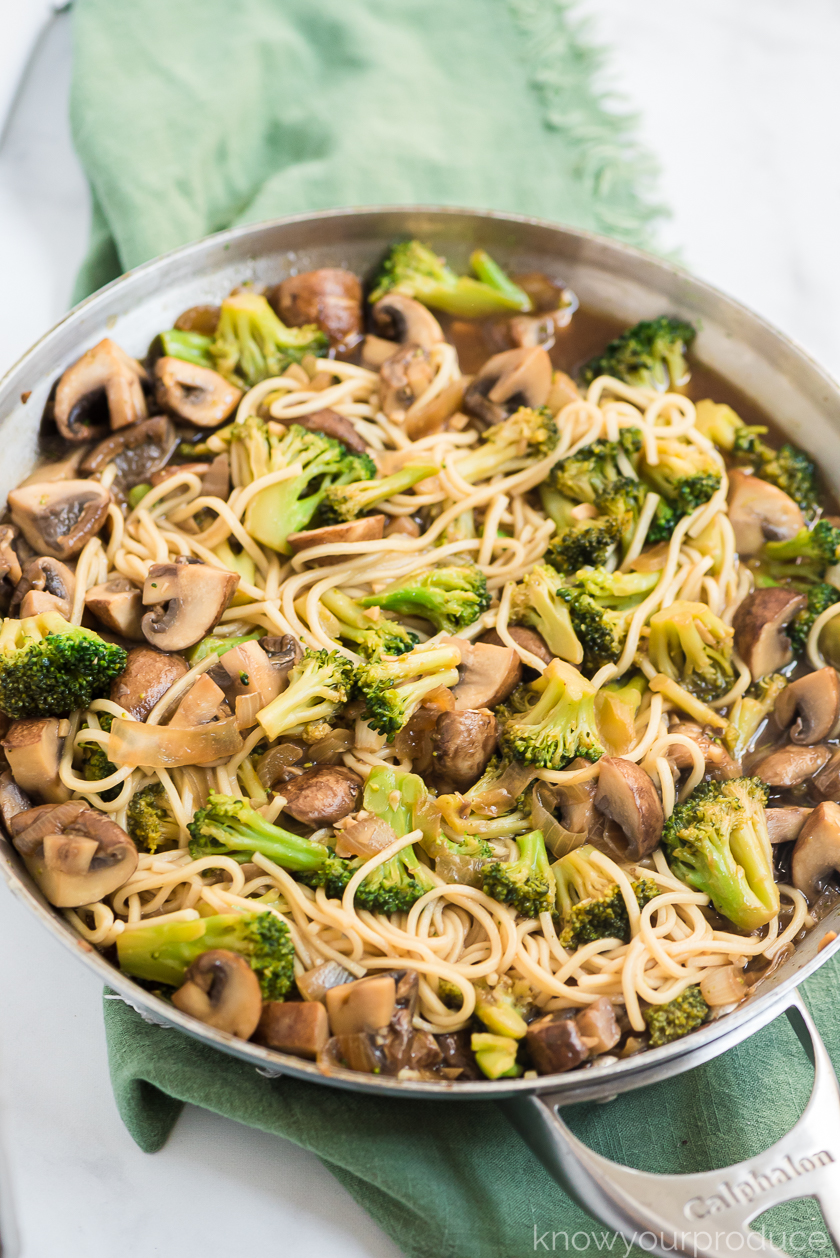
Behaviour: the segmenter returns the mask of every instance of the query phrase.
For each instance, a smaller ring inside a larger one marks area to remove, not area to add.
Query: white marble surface
[[[155,1255],[201,1258],[241,1250],[245,1235],[249,1252],[295,1254],[300,1258],[391,1258],[397,1251],[314,1158],[279,1140],[192,1109],[183,1115],[167,1148],[152,1158],[139,1152],[121,1125],[109,1088],[98,983],[0,887],[0,1138],[7,1154],[24,1258],[144,1258]],[[662,237],[694,270],[770,318],[840,376],[840,248],[836,226],[840,210],[840,172],[835,157],[836,118],[840,115],[840,11],[831,0],[651,0],[631,6],[624,0],[581,0],[601,40],[612,46],[611,79],[640,114],[642,134],[662,163],[661,194],[675,212]],[[0,151],[0,373],[64,312],[86,239],[89,211],[87,188],[70,144],[67,112],[70,42],[66,15],[49,28],[22,85]],[[20,8],[42,0],[0,0],[0,44]]]

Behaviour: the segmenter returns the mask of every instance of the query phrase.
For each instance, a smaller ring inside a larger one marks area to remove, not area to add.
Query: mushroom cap
[[[480,778],[496,748],[497,724],[495,715],[485,707],[478,710],[459,710],[442,712],[436,722],[432,736],[432,743],[435,772],[457,791],[465,791]]]
[[[534,629],[526,626],[509,624],[506,629],[510,637],[520,646],[547,664],[551,663],[553,656],[541,634]],[[483,634],[477,641],[483,643],[496,646],[505,646],[496,629],[492,629]]]
[[[728,515],[734,531],[737,550],[742,557],[757,554],[767,540],[788,540],[806,525],[801,510],[793,500],[781,490],[756,476],[748,474],[738,469],[729,471]]]
[[[180,557],[175,562],[151,565],[143,590],[143,603],[154,608],[143,616],[141,624],[146,640],[164,651],[180,651],[196,644],[215,627],[232,598],[240,579],[237,574],[199,562],[185,561]]]
[[[494,645],[484,641],[469,643],[462,639],[452,639],[453,644],[458,646],[461,652],[461,661],[459,667],[459,681],[452,691],[456,710],[463,712],[471,710],[492,708],[506,699],[522,678],[522,665],[517,652],[503,644]]]
[[[99,532],[106,518],[111,500],[110,492],[95,480],[66,480],[30,484],[9,492],[8,501],[13,521],[36,552],[62,561],[77,555],[86,543]]]
[[[112,491],[123,495],[136,484],[151,482],[156,471],[164,466],[178,443],[178,436],[170,419],[162,414],[112,434],[92,449],[81,463],[81,470],[88,474],[99,472],[112,462],[117,466],[117,475],[112,485]]]
[[[297,820],[315,828],[332,825],[356,810],[363,783],[357,774],[345,767],[328,765],[309,769],[282,787],[282,793],[286,801],[284,811]]]
[[[369,445],[356,430],[348,418],[329,408],[325,408],[294,419],[294,424],[308,430],[320,432],[339,441],[349,450],[354,453],[365,453]]]
[[[378,336],[399,344],[413,343],[427,349],[444,340],[443,332],[438,321],[432,313],[419,302],[401,293],[391,292],[382,297],[372,307],[371,318],[375,332]]]
[[[796,839],[800,833],[805,822],[812,812],[812,808],[792,806],[766,807],[765,814],[771,844],[786,842]]]
[[[755,679],[776,672],[792,661],[793,655],[790,642],[783,629],[807,603],[805,595],[789,587],[776,586],[754,590],[744,599],[736,611],[733,620],[734,646]]]
[[[154,365],[155,395],[158,405],[169,413],[201,428],[217,427],[229,417],[242,398],[242,391],[212,369],[172,357],[161,357]]]
[[[135,720],[144,721],[159,700],[173,684],[186,674],[188,666],[181,656],[167,654],[144,646],[129,649],[125,669],[111,683],[109,699],[125,709]]]
[[[381,974],[364,978],[351,983],[331,988],[324,994],[332,1033],[336,1035],[349,1035],[380,1030],[388,1025],[396,1007],[396,982],[393,974]]]
[[[818,896],[824,879],[840,868],[840,805],[832,801],[825,801],[814,808],[801,830],[795,844],[792,859],[792,880],[795,887],[812,900]]]
[[[309,999],[302,1001],[271,1001],[264,1004],[256,1036],[258,1042],[278,1051],[314,1060],[325,1046],[329,1037],[329,1023],[325,1005],[318,1000]]]
[[[836,735],[840,716],[840,679],[834,667],[826,666],[792,682],[780,692],[775,702],[774,715],[776,721],[781,728],[792,726],[789,737],[796,745],[811,745]]]
[[[363,517],[347,522],[289,534],[287,540],[294,554],[321,545],[350,544],[365,541],[378,540],[383,537],[386,516],[380,514]],[[329,565],[337,562],[336,554],[312,561],[316,566]]]
[[[782,788],[796,786],[806,781],[819,771],[829,759],[831,753],[828,748],[822,745],[810,746],[798,746],[790,744],[772,752],[751,768],[751,772],[768,786]]]
[[[75,575],[63,562],[49,556],[41,556],[27,562],[23,569],[12,599],[10,613],[24,619],[45,612],[57,612],[65,618],[69,619],[76,588]]]
[[[544,405],[550,391],[552,379],[552,363],[545,349],[536,346],[508,350],[495,355],[486,361],[467,389],[464,398],[464,406],[467,411],[491,425],[502,421],[521,407],[539,408]]]
[[[23,813],[14,818],[14,844],[23,857],[28,869],[49,902],[57,907],[75,907],[99,901],[119,888],[130,878],[137,866],[138,854],[134,842],[124,830],[103,813],[74,801],[31,810],[28,818]]]
[[[16,783],[29,794],[53,804],[69,799],[70,791],[61,781],[59,774],[59,764],[65,741],[59,736],[60,722],[56,717],[44,718],[27,718],[12,722],[1,743]]]
[[[287,278],[267,293],[268,299],[286,325],[296,327],[314,323],[328,336],[333,347],[349,347],[356,343],[361,334],[362,316],[362,288],[358,277],[351,271],[341,268],[324,267]]]
[[[180,1011],[189,1014],[208,1025],[243,1039],[249,1039],[256,1029],[262,1012],[262,997],[258,978],[243,956],[225,949],[211,949],[199,955],[186,972],[183,984],[172,996],[172,1002]]]
[[[427,350],[420,345],[408,343],[398,348],[380,367],[380,404],[385,415],[395,423],[402,424],[411,408],[420,399],[434,379],[436,369]]]
[[[125,577],[115,577],[105,583],[90,587],[85,594],[85,606],[106,629],[127,639],[139,641],[144,640],[141,624],[142,612],[142,602],[141,591]]]
[[[600,770],[594,799],[595,807],[616,823],[622,830],[628,841],[627,853],[630,859],[638,860],[650,853],[658,844],[664,825],[664,812],[658,795],[650,777],[639,765],[620,757],[602,757],[598,764]]]
[[[147,418],[147,408],[141,382],[148,379],[145,369],[109,338],[105,338],[86,353],[62,375],[56,391],[53,414],[60,433],[67,441],[83,442],[98,434],[97,430],[81,422],[81,413],[85,404],[104,391],[107,403],[111,428],[115,430],[138,422]]]

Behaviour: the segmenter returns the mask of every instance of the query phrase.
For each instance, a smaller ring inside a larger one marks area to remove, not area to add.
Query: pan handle
[[[723,1169],[691,1174],[654,1174],[624,1167],[589,1150],[571,1131],[559,1114],[560,1107],[573,1101],[564,1094],[546,1094],[504,1104],[507,1115],[554,1178],[586,1210],[610,1228],[662,1258],[675,1253],[689,1253],[694,1258],[729,1258],[733,1254],[754,1252],[756,1234],[749,1229],[749,1222],[776,1204],[807,1196],[818,1200],[834,1244],[840,1249],[840,1088],[823,1040],[796,990],[783,1009],[815,1069],[813,1088],[808,1104],[795,1126],[760,1156]],[[773,1258],[785,1258],[784,1253],[764,1240],[760,1252]]]

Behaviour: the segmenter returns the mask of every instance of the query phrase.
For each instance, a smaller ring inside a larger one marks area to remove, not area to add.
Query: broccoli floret
[[[82,770],[85,781],[100,781],[117,772],[117,766],[108,760],[107,755],[102,745],[95,743],[82,743]],[[109,733],[114,717],[108,713],[97,713],[101,729]],[[109,802],[116,798],[122,788],[118,785],[102,792],[101,797],[105,802]]]
[[[286,689],[257,714],[257,720],[271,742],[282,734],[303,732],[305,726],[316,721],[328,721],[348,699],[353,676],[352,663],[338,652],[306,650],[302,659],[290,672]]]
[[[355,693],[365,701],[368,721],[372,728],[385,735],[394,734],[405,725],[426,694],[442,686],[451,687],[457,684],[460,650],[455,646],[418,647],[396,658],[378,657],[358,666],[355,675]]]
[[[511,281],[497,264],[482,250],[475,250],[469,262],[480,279],[458,275],[427,246],[416,240],[410,240],[393,246],[383,263],[369,299],[373,303],[390,291],[402,293],[431,307],[461,318],[481,318],[515,312],[529,312],[533,305],[526,293]]]
[[[814,622],[821,613],[840,600],[840,591],[832,585],[825,583],[820,583],[808,587],[805,592],[807,597],[807,606],[797,613],[790,625],[785,630],[797,659],[805,656],[807,646],[807,640]]]
[[[769,717],[774,709],[777,698],[787,684],[787,680],[783,675],[775,673],[764,676],[753,682],[744,695],[737,699],[729,714],[729,724],[723,736],[726,747],[735,760],[740,760],[745,753],[752,749],[751,744],[763,721]]]
[[[559,579],[556,572],[546,565],[538,564],[513,588],[509,617],[510,623],[528,625],[536,629],[542,636],[553,655],[576,664],[583,659],[583,650],[573,628],[567,604],[558,594]]]
[[[815,465],[805,453],[788,442],[776,451],[761,439],[767,431],[765,426],[747,426],[731,407],[708,400],[698,401],[696,427],[720,448],[745,460],[759,477],[775,485],[795,501],[808,519],[815,514],[818,503]]]
[[[648,650],[650,660],[657,670],[678,683],[690,693],[705,702],[713,701],[728,691],[735,680],[732,659],[732,630],[704,604],[682,600],[677,601],[651,616]]]
[[[689,442],[679,438],[663,438],[657,440],[658,463],[650,464],[643,459],[638,472],[652,487],[658,493],[663,496],[678,518],[690,513],[708,501],[719,488],[721,483],[721,471],[717,462],[708,452]]]
[[[779,911],[779,893],[773,875],[773,858],[765,816],[767,787],[757,778],[744,777],[723,782],[702,783],[686,801],[675,808],[663,831],[662,842],[672,873],[691,887],[708,895],[714,907],[740,930],[750,932],[769,922]]]
[[[509,464],[526,459],[541,459],[557,446],[558,433],[554,419],[546,408],[534,409],[522,407],[506,420],[487,429],[483,435],[482,444],[460,457],[455,465],[459,476],[471,483],[487,480],[493,476],[508,470]]]
[[[685,356],[696,335],[696,330],[691,323],[671,316],[662,316],[657,319],[639,322],[608,344],[602,353],[588,362],[580,372],[581,381],[588,386],[598,376],[607,375],[634,386],[663,390],[676,387],[686,382],[689,373]]]
[[[164,844],[170,845],[177,842],[179,835],[178,827],[166,805],[166,798],[164,787],[159,783],[152,783],[133,795],[127,808],[127,828],[130,835],[141,849],[153,854]]]
[[[518,857],[515,861],[494,862],[483,871],[482,887],[485,893],[500,903],[512,905],[520,916],[532,918],[552,909],[552,894],[551,875],[542,831],[535,830],[516,838]]]
[[[352,521],[380,502],[405,492],[420,481],[435,475],[439,470],[435,464],[409,464],[390,476],[380,479],[367,479],[363,484],[337,483],[327,488],[320,503],[320,518],[324,525]]]
[[[248,291],[231,295],[222,302],[217,329],[210,350],[217,371],[238,387],[248,389],[265,379],[280,375],[291,361],[299,362],[305,354],[324,354],[328,347],[328,339],[314,323],[290,329],[282,323],[264,296]]]
[[[608,874],[591,861],[596,849],[586,843],[551,865],[556,887],[556,905],[562,928],[560,942],[566,949],[573,950],[598,939],[611,938],[627,944],[630,939],[630,920],[621,890]],[[647,878],[631,883],[640,908],[661,893],[656,883]]]
[[[374,594],[361,598],[358,603],[362,608],[380,607],[398,614],[421,617],[431,622],[437,630],[453,634],[471,624],[489,607],[490,599],[484,574],[476,565],[439,567],[417,573]]]
[[[175,987],[180,986],[189,967],[201,954],[212,949],[224,949],[244,956],[259,979],[264,1000],[283,1000],[294,983],[294,947],[288,927],[270,910],[208,916],[189,921],[165,922],[158,925],[145,925],[140,929],[127,929],[117,937],[117,953],[121,969],[134,977]]]
[[[212,353],[213,338],[198,332],[172,329],[160,333],[158,338],[163,355],[180,359],[205,368],[215,369],[216,365]]]
[[[197,811],[188,826],[191,837],[189,848],[194,860],[205,856],[224,854],[241,863],[249,861],[255,852],[259,852],[282,867],[296,873],[313,871],[320,868],[331,855],[328,848],[307,838],[292,833],[266,820],[244,800],[211,792],[205,806]]]
[[[547,667],[541,678],[527,689],[538,696],[537,701],[524,713],[498,712],[503,716],[501,738],[502,750],[515,759],[544,768],[561,769],[578,756],[591,761],[597,761],[604,752],[597,729],[594,710],[595,692],[591,684],[573,666],[555,658]]]
[[[794,537],[787,540],[765,543],[763,554],[769,562],[771,575],[799,575],[806,580],[820,580],[828,568],[835,564],[840,556],[840,529],[823,518],[811,527],[799,530]],[[788,570],[782,566],[796,560],[795,566]]]
[[[623,535],[622,521],[617,517],[607,516],[589,520],[581,521],[566,529],[550,544],[543,559],[561,573],[572,573],[583,567],[603,565]]]
[[[88,708],[93,700],[107,693],[112,679],[125,669],[128,654],[122,647],[106,642],[91,630],[69,624],[58,612],[47,612],[24,620],[6,619],[0,630],[0,710],[13,719],[56,716],[63,717],[76,710]]]
[[[649,1007],[643,1011],[643,1016],[648,1027],[651,1047],[658,1047],[683,1037],[699,1027],[708,1017],[710,1008],[703,997],[699,986],[688,986],[678,997],[663,1005]]]
[[[565,497],[579,503],[596,503],[598,497],[610,491],[616,481],[623,480],[627,477],[627,466],[635,468],[642,446],[642,436],[639,429],[629,427],[620,429],[618,441],[597,440],[557,463],[550,473],[550,484]]]
[[[367,612],[355,601],[336,589],[325,591],[321,596],[321,601],[327,609],[338,621],[338,633],[340,637],[353,643],[360,654],[369,659],[378,654],[399,655],[411,650],[418,642],[418,636],[398,622]]]
[[[228,430],[231,464],[235,482],[239,485],[247,485],[268,474],[299,465],[300,474],[264,488],[249,501],[245,513],[245,524],[248,532],[261,543],[283,553],[289,553],[288,534],[306,529],[331,487],[359,481],[369,483],[377,470],[369,456],[349,453],[342,443],[319,432],[310,431],[294,424],[280,437],[257,417],[249,416],[243,423],[234,425]]]
[[[659,579],[659,573],[608,573],[602,568],[584,568],[575,573],[566,587],[559,591],[560,596],[567,604],[572,624],[583,649],[583,665],[586,672],[594,672],[605,664],[615,662],[619,658],[625,642],[631,613],[656,586]]]

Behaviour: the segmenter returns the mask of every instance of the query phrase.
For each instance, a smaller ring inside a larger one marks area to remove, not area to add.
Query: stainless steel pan
[[[495,1098],[554,1176],[590,1212],[627,1236],[649,1233],[648,1252],[684,1251],[716,1258],[745,1247],[748,1222],[777,1202],[807,1195],[818,1198],[835,1241],[840,1246],[840,1095],[828,1056],[795,988],[835,954],[840,938],[818,953],[818,942],[829,929],[840,933],[840,907],[824,921],[759,993],[732,1014],[671,1045],[605,1067],[538,1079],[456,1084],[405,1081],[338,1071],[325,1078],[314,1064],[241,1041],[193,1021],[134,984],[76,936],[60,914],[45,902],[5,838],[0,837],[0,861],[7,884],[63,944],[141,1013],[267,1071],[372,1094],[468,1101]],[[329,264],[367,273],[393,238],[414,234],[438,247],[457,266],[465,266],[470,249],[482,245],[513,271],[542,270],[569,283],[586,306],[630,323],[668,311],[685,315],[700,325],[694,354],[749,395],[817,459],[840,497],[840,388],[802,350],[736,302],[667,263],[611,241],[524,217],[449,209],[384,209],[327,211],[224,232],[136,269],[82,303],[26,354],[0,384],[1,496],[33,468],[40,417],[53,380],[83,352],[107,334],[141,357],[154,333],[170,325],[184,307],[219,301],[234,284],[275,282],[292,272]],[[655,1176],[621,1167],[590,1152],[570,1132],[558,1112],[564,1105],[607,1098],[691,1069],[739,1043],[784,1012],[789,1016],[816,1065],[813,1099],[794,1129],[769,1151],[746,1164],[698,1175]]]

